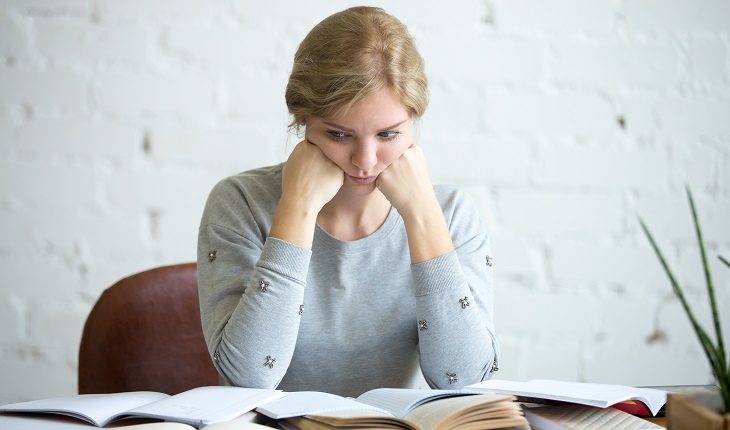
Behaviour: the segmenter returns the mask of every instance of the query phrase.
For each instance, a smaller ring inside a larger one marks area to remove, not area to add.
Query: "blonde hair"
[[[334,118],[343,114],[357,102],[383,88],[389,88],[395,91],[413,118],[422,116],[428,104],[428,92],[423,60],[416,48],[414,40],[403,23],[380,8],[370,7],[353,7],[327,17],[314,27],[301,43],[295,55],[292,71],[286,89],[285,98],[288,109],[293,118],[289,126],[297,130],[304,125],[309,117]]]

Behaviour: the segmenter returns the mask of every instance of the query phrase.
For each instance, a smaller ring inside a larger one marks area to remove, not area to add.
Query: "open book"
[[[274,419],[285,420],[279,424],[285,428],[308,430],[350,428],[409,429],[413,430],[480,429],[499,429],[506,428],[529,429],[529,426],[513,396],[494,394],[479,394],[473,391],[451,390],[434,390],[382,388],[366,392],[355,399],[341,397],[333,394],[318,392],[290,392],[281,399],[270,402],[255,410]]]
[[[13,412],[53,413],[77,417],[97,426],[102,427],[115,420],[132,417],[152,418],[189,424],[198,427],[218,422],[229,421],[238,417],[264,403],[284,396],[279,390],[256,389],[224,386],[198,387],[173,396],[154,392],[128,392],[108,394],[88,394],[31,401],[0,406],[0,411]]]
[[[656,414],[666,402],[667,391],[647,388],[639,388],[621,385],[581,383],[551,380],[533,380],[525,382],[492,379],[468,386],[467,389],[489,392],[515,395],[524,401],[530,401],[534,399],[546,399],[580,404],[604,408],[630,400],[640,401],[649,409],[652,415]]]
[[[528,421],[534,429],[547,430],[596,430],[601,429],[624,430],[659,430],[663,427],[614,408],[601,408],[577,404],[561,404],[551,406],[539,405],[523,406],[523,410]]]

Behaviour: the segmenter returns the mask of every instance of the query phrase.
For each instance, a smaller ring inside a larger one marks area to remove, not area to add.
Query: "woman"
[[[380,8],[356,7],[332,15],[313,28],[298,48],[286,93],[286,102],[293,119],[291,128],[304,129],[305,139],[295,147],[286,163],[245,172],[225,179],[215,186],[208,199],[199,231],[198,270],[202,321],[207,344],[217,368],[227,383],[248,387],[277,387],[286,391],[313,390],[353,396],[373,388],[408,386],[420,368],[431,387],[456,388],[487,378],[496,368],[496,341],[493,328],[492,276],[487,237],[473,203],[462,193],[452,187],[432,186],[423,154],[413,139],[413,122],[424,113],[427,103],[427,86],[422,60],[405,26]]]

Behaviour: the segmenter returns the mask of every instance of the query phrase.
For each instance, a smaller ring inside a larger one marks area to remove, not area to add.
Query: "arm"
[[[464,195],[456,194],[450,226],[456,249],[441,256],[412,266],[412,270],[416,293],[416,310],[419,322],[426,321],[427,329],[418,331],[421,368],[426,379],[432,387],[447,388],[459,388],[488,378],[497,360],[497,342],[494,332],[492,267],[487,264],[489,249],[488,238],[480,223],[478,211]],[[456,381],[451,381],[447,373],[455,375]]]
[[[222,182],[211,192],[203,217],[199,234],[198,255],[198,273],[202,323],[209,350],[219,372],[233,384],[248,387],[276,387],[282,379],[291,361],[296,343],[310,256],[310,251],[317,212],[337,191],[342,184],[343,172],[323,156],[317,147],[307,142],[301,142],[293,151],[282,173],[282,195],[277,204],[269,234],[266,227],[253,214],[255,207],[261,217],[261,201],[270,197],[271,190],[265,188],[264,195],[251,195],[229,182]]]
[[[199,232],[198,249],[198,277],[202,324],[209,351],[218,372],[234,385],[249,387],[274,388],[284,376],[292,357],[299,327],[299,308],[302,303],[309,261],[312,252],[284,241],[262,236],[252,212],[240,190],[233,183],[224,181],[214,188],[208,200]],[[263,292],[262,282],[268,285]],[[267,356],[276,361],[267,360]]]
[[[449,212],[450,225],[446,223],[444,211],[436,198],[421,151],[414,145],[380,175],[378,187],[402,215],[407,232],[415,288],[421,367],[426,379],[432,387],[455,388],[480,381],[488,377],[496,359],[496,339],[494,335],[492,315],[492,271],[487,262],[489,244],[487,236],[479,220],[478,211],[464,195],[456,193],[445,206]]]

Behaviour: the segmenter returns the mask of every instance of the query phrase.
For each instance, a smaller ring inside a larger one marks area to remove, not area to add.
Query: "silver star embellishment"
[[[269,368],[273,368],[274,362],[277,360],[269,355],[266,356],[266,362],[265,360],[264,366],[268,366]]]
[[[217,250],[211,250],[208,254],[208,256],[209,262],[213,262],[216,258]]]
[[[426,330],[428,329],[428,325],[426,320],[419,320],[418,322],[419,330]]]
[[[462,309],[465,309],[468,305],[469,307],[470,303],[468,299],[468,296],[466,296],[462,299],[459,299],[459,301],[461,304]]]
[[[494,266],[493,265],[493,260],[491,256],[487,255],[486,256],[486,265],[490,267]]]
[[[260,283],[260,289],[262,292],[266,292],[270,284],[263,280]]]
[[[304,306],[302,303],[299,308],[299,315],[302,315],[303,313]]]
[[[448,383],[451,384],[458,381],[457,375],[454,373],[446,372],[446,375],[448,379]]]

